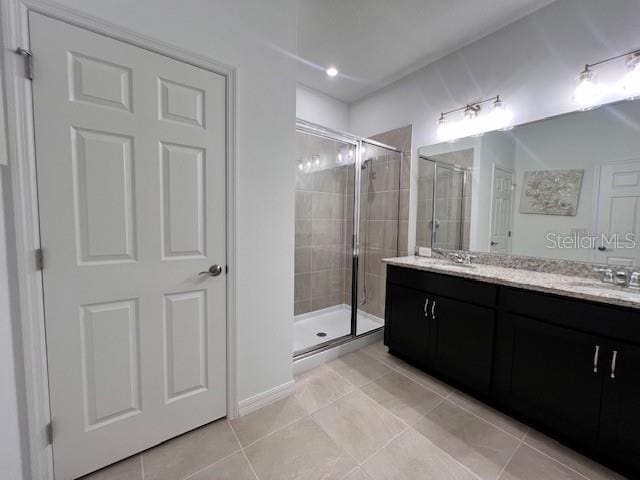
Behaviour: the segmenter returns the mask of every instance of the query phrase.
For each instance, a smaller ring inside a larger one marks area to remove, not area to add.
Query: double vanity
[[[598,279],[478,264],[460,265],[448,260],[417,257],[403,257],[384,260],[387,265],[385,324],[384,339],[389,351],[405,360],[573,447],[583,451],[633,478],[640,476],[640,292],[603,283]]]

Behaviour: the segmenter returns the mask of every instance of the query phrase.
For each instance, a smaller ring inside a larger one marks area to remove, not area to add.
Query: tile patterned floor
[[[619,475],[387,354],[383,344],[374,344],[296,377],[296,394],[234,421],[220,420],[89,476],[85,480],[445,480],[624,480]]]

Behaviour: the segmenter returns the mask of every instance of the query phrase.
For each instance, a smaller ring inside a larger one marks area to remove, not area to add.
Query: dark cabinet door
[[[596,442],[602,390],[602,379],[606,361],[604,357],[606,347],[599,337],[516,315],[508,315],[511,322],[513,347],[512,351],[510,381],[510,402],[514,410],[559,434],[586,446],[593,446]]]
[[[449,299],[438,297],[430,308],[434,331],[433,336],[432,361],[434,370],[462,385],[481,393],[488,394],[490,390],[494,339],[495,317],[495,310]]]
[[[421,365],[426,365],[428,343],[429,337],[429,319],[426,313],[427,309],[428,295],[421,291],[389,283],[387,294],[387,311],[385,329],[385,340],[387,345],[393,352],[408,358]]]
[[[599,444],[601,449],[609,456],[636,471],[640,470],[640,347],[627,344],[614,344],[607,352],[606,356],[603,360],[604,390],[600,428]]]

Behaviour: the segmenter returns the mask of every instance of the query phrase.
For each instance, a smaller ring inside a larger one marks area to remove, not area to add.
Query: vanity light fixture
[[[592,108],[598,104],[604,95],[609,89],[602,85],[598,85],[596,72],[592,68],[620,59],[626,58],[626,66],[628,71],[626,73],[612,90],[617,91],[624,96],[630,99],[635,98],[640,95],[640,49],[636,50],[595,62],[596,63],[586,64],[584,69],[577,78],[577,83],[572,100],[584,110]]]
[[[468,136],[480,136],[488,131],[511,128],[512,113],[507,109],[504,102],[499,95],[493,97],[468,104],[463,107],[456,108],[447,112],[442,112],[438,120],[438,127],[437,134],[440,139],[446,141],[454,141],[460,138]],[[454,121],[448,118],[450,115],[462,111],[464,112],[462,120]],[[489,102],[493,102],[491,109],[488,113],[482,113],[483,108],[482,105]]]

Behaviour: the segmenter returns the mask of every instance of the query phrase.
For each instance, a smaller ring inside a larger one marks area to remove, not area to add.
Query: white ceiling
[[[554,0],[299,0],[298,54],[299,58],[298,82],[347,102],[351,102],[379,88],[515,21],[552,2]],[[334,65],[341,71],[337,77],[328,78],[323,70],[329,65]]]

